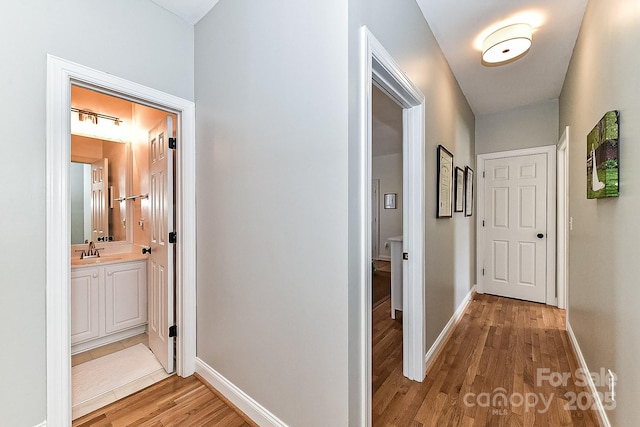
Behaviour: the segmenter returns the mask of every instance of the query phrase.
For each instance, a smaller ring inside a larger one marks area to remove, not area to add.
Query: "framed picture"
[[[396,209],[396,193],[387,193],[385,194],[384,195],[384,209]]]
[[[474,171],[470,167],[466,166],[464,175],[465,177],[465,204],[465,216],[472,216],[473,210],[473,203],[474,203],[473,199],[474,195],[473,182],[473,177]]]
[[[464,208],[464,201],[465,193],[464,195],[465,181],[465,171],[459,167],[455,167],[455,189],[454,208],[454,212],[463,212]]]
[[[614,110],[606,113],[587,136],[586,182],[587,186],[587,199],[613,197],[619,197],[619,151],[618,147],[619,139],[619,112]]]
[[[452,200],[452,192],[453,188],[452,184],[453,178],[453,155],[446,148],[439,144],[437,151],[437,171],[438,175],[437,184],[437,218],[450,217],[452,216],[453,205]]]

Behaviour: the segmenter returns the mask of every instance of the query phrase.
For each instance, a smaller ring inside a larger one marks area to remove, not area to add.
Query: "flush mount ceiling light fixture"
[[[532,41],[532,27],[528,24],[521,23],[509,25],[499,29],[487,36],[483,43],[482,56],[483,63],[494,65],[508,62],[525,54],[530,48]]]

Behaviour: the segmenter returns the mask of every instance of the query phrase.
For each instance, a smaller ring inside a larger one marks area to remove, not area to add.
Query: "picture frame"
[[[465,184],[465,201],[464,206],[465,216],[468,217],[472,216],[473,210],[474,196],[473,179],[474,171],[468,166],[466,166],[464,174],[465,178],[464,180]]]
[[[396,193],[387,193],[385,194],[384,195],[384,209],[396,209]]]
[[[465,170],[459,167],[455,167],[455,187],[454,208],[454,212],[464,212],[465,192],[464,193],[465,186]]]
[[[437,152],[437,213],[436,218],[441,218],[452,217],[453,205],[452,195],[453,187],[453,154],[442,145],[438,145]]]
[[[614,197],[619,197],[619,111],[613,110],[607,112],[587,135],[586,182],[586,190],[587,199],[592,199]]]

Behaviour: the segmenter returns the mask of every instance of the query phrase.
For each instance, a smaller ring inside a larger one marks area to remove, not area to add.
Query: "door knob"
[[[151,254],[151,247],[147,247],[149,248],[142,248],[142,254]]]
[[[537,238],[542,239],[544,236],[544,234],[542,233],[538,233],[537,236]]]

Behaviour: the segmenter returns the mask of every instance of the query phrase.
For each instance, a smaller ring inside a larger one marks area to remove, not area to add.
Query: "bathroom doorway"
[[[147,290],[147,260],[131,259],[123,262],[140,241],[135,240],[136,224],[140,230],[153,224],[153,211],[149,205],[150,218],[135,219],[134,210],[141,209],[143,200],[152,201],[152,189],[147,193],[134,191],[132,178],[128,183],[107,182],[97,194],[113,215],[103,223],[102,233],[91,234],[97,241],[90,247],[82,241],[77,249],[72,246],[71,159],[72,146],[71,129],[73,117],[89,126],[104,122],[116,128],[126,123],[117,116],[72,105],[72,91],[81,88],[141,105],[135,108],[149,108],[161,111],[168,126],[175,125],[175,133],[166,128],[163,135],[165,143],[175,145],[175,165],[167,169],[175,174],[175,224],[172,236],[162,230],[162,237],[175,249],[167,256],[175,267],[175,290],[164,294],[168,325],[161,333],[172,338],[171,361],[175,350],[175,368],[168,365],[166,369],[184,377],[193,374],[195,366],[195,171],[194,106],[192,102],[98,71],[54,57],[48,56],[47,112],[47,230],[46,243],[47,265],[47,421],[53,425],[71,425],[71,367],[72,331],[93,334],[98,324],[98,338],[85,335],[74,343],[74,350],[87,350],[77,346],[105,338],[99,334],[103,331],[110,339],[141,341],[133,343],[119,343],[124,347],[146,347],[139,334],[126,337],[117,334],[132,334],[138,327],[145,331],[143,314],[154,316],[140,298],[117,305],[118,298],[126,294],[141,295]],[[86,285],[96,280],[98,292],[80,294],[88,306],[103,297],[98,306],[105,305],[105,316],[96,320],[94,312],[80,324],[92,325],[83,332],[72,323],[71,309],[74,279]],[[86,270],[94,270],[83,278],[76,277],[69,267],[75,259]],[[123,158],[133,158],[135,148],[131,146],[123,153]],[[90,257],[102,252],[98,263]],[[148,139],[148,136],[134,135],[132,139]],[[142,249],[153,249],[153,242],[148,246],[138,245]],[[132,165],[125,161],[124,174]],[[108,170],[102,170],[103,176],[108,178]],[[115,136],[101,140],[119,139]],[[85,261],[79,259],[84,251]],[[118,233],[123,240],[117,243]],[[151,267],[148,275],[155,274]],[[124,286],[133,282],[136,286]],[[139,316],[127,316],[133,312]]]
[[[135,392],[169,376],[174,370],[174,339],[167,333],[174,317],[174,249],[164,236],[175,229],[173,162],[173,150],[168,147],[169,138],[176,138],[173,126],[179,117],[174,113],[148,106],[77,84],[72,84],[70,132],[71,292],[72,418],[76,419],[98,408]]]

